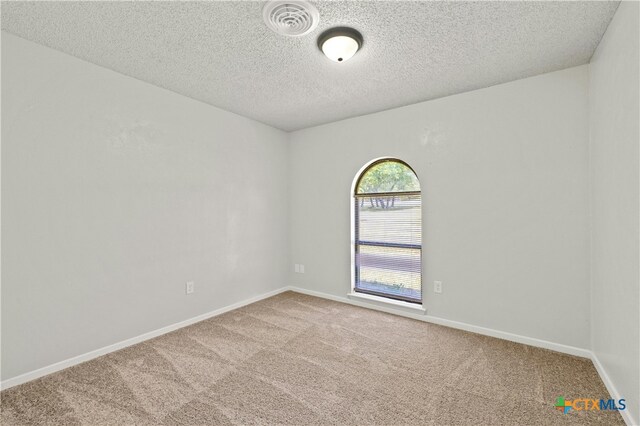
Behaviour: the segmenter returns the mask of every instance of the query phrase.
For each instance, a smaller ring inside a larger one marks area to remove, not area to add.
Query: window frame
[[[351,279],[352,283],[350,296],[361,298],[371,299],[382,302],[413,308],[421,308],[424,300],[423,281],[422,277],[423,273],[422,266],[423,262],[422,255],[422,236],[419,245],[413,244],[392,243],[386,244],[378,242],[366,242],[363,244],[359,240],[359,229],[358,204],[362,196],[420,196],[421,234],[422,232],[422,186],[416,172],[409,164],[402,160],[394,157],[385,157],[373,160],[361,168],[354,179],[350,196],[351,198],[351,258],[352,270]],[[419,250],[420,264],[420,271],[419,275],[420,285],[420,300],[413,299],[375,291],[358,289],[357,285],[359,277],[359,270],[356,259],[359,252],[358,250],[360,245],[368,245],[396,247],[402,246],[404,248]],[[378,165],[387,162],[392,162],[401,164],[409,169],[414,175],[418,183],[420,190],[416,191],[377,192],[371,193],[358,193],[358,189],[360,182],[369,170]]]

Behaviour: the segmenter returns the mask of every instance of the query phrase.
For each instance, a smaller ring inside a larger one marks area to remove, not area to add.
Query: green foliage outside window
[[[418,180],[414,172],[404,164],[393,160],[378,163],[368,169],[359,181],[356,194],[369,194],[389,192],[396,192],[419,191],[420,189]]]

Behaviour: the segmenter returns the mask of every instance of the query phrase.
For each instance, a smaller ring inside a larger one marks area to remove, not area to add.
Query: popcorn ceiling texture
[[[294,130],[493,85],[587,63],[599,42],[620,2],[314,2],[320,13],[320,25],[304,37],[284,37],[269,30],[262,20],[262,2],[2,2],[2,28],[9,32],[136,78],[288,131]],[[315,45],[318,35],[332,26],[351,26],[362,32],[365,42],[362,50],[347,63],[337,64],[326,59]]]

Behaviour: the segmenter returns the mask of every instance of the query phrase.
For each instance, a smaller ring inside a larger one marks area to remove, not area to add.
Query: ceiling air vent
[[[279,34],[287,36],[301,36],[307,34],[312,31],[317,27],[319,20],[319,12],[313,5],[306,1],[300,0],[295,0],[283,1],[278,0],[267,2],[263,10],[263,17],[265,22],[270,29]]]

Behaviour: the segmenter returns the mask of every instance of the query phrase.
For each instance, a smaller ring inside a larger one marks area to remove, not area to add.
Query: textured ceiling
[[[619,2],[350,2],[346,1],[314,2],[320,12],[320,24],[311,34],[297,38],[280,36],[269,30],[262,22],[262,2],[2,2],[2,28],[9,32],[136,78],[285,130],[293,130],[497,84],[588,62],[617,7]],[[362,33],[365,41],[362,50],[348,62],[340,64],[329,61],[317,48],[316,39],[323,30],[337,25],[354,27]]]

